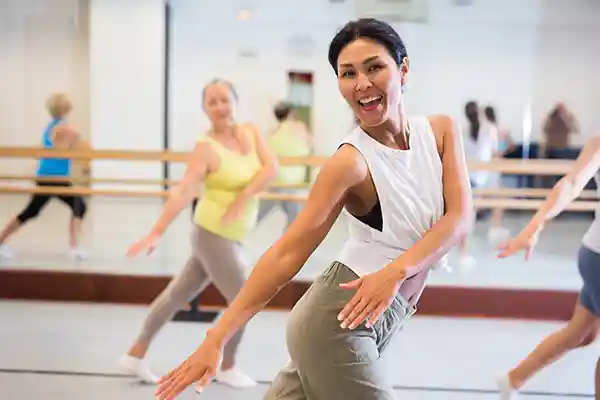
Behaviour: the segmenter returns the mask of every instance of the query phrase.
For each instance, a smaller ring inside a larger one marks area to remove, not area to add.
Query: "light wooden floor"
[[[116,273],[171,275],[176,274],[182,267],[189,253],[190,210],[185,210],[168,231],[156,252],[149,257],[142,256],[133,260],[125,258],[125,251],[132,242],[148,231],[160,212],[161,203],[155,200],[130,198],[114,198],[102,197],[89,202],[89,213],[86,219],[84,244],[90,255],[90,259],[81,263],[75,263],[68,260],[64,254],[67,249],[67,225],[69,210],[59,202],[54,201],[44,210],[38,219],[26,226],[8,242],[16,254],[15,260],[2,263],[4,267],[108,271]],[[575,256],[581,239],[591,220],[587,217],[577,216],[558,220],[550,225],[542,236],[539,246],[532,260],[527,263],[520,257],[504,260],[497,259],[494,247],[486,238],[487,222],[478,223],[471,242],[472,253],[478,260],[476,268],[466,273],[457,267],[455,251],[451,256],[452,265],[456,268],[453,273],[436,272],[431,275],[429,285],[462,285],[485,287],[542,288],[564,290],[578,290],[581,282],[575,264]],[[330,234],[298,275],[298,279],[311,279],[318,275],[332,260],[347,236],[345,219],[341,217]],[[281,234],[285,222],[282,211],[274,210],[246,241],[249,267]],[[2,224],[21,209],[27,200],[24,196],[2,195],[0,199],[0,220]],[[515,234],[524,224],[528,216],[513,216],[506,217],[506,224]]]
[[[110,399],[119,400],[151,399],[154,387],[140,386],[116,367],[116,360],[134,338],[147,311],[146,307],[107,306],[76,304],[16,302],[1,301],[0,309],[0,398],[19,400],[43,399],[52,400]],[[540,339],[561,325],[557,323],[414,317],[395,338],[384,357],[389,379],[397,389],[397,398],[405,400],[454,400],[499,399],[494,391],[494,378],[525,356]],[[264,312],[250,322],[239,355],[239,365],[261,383],[260,387],[245,391],[235,391],[214,383],[200,398],[219,400],[259,400],[278,369],[287,362],[284,333],[288,312]],[[599,349],[597,344],[572,353],[537,376],[526,386],[523,399],[545,399],[591,398],[593,389],[593,371]],[[148,357],[157,375],[164,373],[184,359],[199,343],[207,328],[206,324],[178,322],[168,324],[157,338]],[[181,399],[199,398],[188,391]]]

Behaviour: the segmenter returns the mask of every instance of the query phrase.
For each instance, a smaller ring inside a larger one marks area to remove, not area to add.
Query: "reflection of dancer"
[[[272,151],[279,157],[305,157],[310,155],[311,151],[311,137],[304,123],[296,118],[293,110],[291,106],[285,103],[280,103],[275,106],[274,113],[279,123],[275,131],[268,137],[268,143]],[[287,217],[287,222],[286,227],[289,227],[300,211],[300,203],[296,201],[274,200],[262,200],[259,212],[258,220],[260,221],[270,213],[273,208],[277,205],[281,206]],[[276,183],[282,185],[299,185],[304,183],[306,179],[306,166],[280,166]],[[296,195],[299,192],[297,188],[289,187],[273,187],[269,190],[275,193]]]
[[[12,258],[12,253],[3,243],[29,221],[37,217],[41,211],[54,196],[67,205],[72,211],[69,228],[70,246],[69,257],[80,260],[86,258],[86,254],[79,246],[79,237],[81,230],[82,220],[86,212],[86,206],[82,197],[78,195],[66,195],[34,194],[23,211],[6,225],[0,234],[0,258]],[[65,121],[72,108],[72,104],[67,94],[54,94],[47,100],[47,108],[52,119],[45,129],[42,135],[42,144],[45,149],[72,149],[78,146],[81,138],[72,125]],[[37,187],[73,187],[70,179],[72,159],[41,158],[39,164],[36,177],[41,178],[35,182]],[[52,182],[46,179],[53,178]]]
[[[489,162],[498,155],[498,132],[496,126],[486,121],[481,121],[481,114],[478,103],[470,100],[465,106],[465,115],[469,125],[469,140],[466,145],[470,150],[469,159],[478,162]],[[499,174],[485,170],[479,170],[470,173],[471,185],[475,188],[490,188],[497,187],[497,182],[499,179]],[[475,264],[476,260],[468,254],[468,235],[461,240],[460,247],[460,263],[462,268],[470,268]]]
[[[547,337],[517,366],[498,381],[502,400],[516,399],[516,391],[528,381],[533,375],[563,356],[570,350],[590,344],[596,337],[600,323],[600,207],[595,219],[583,238],[578,257],[578,268],[584,283],[572,317],[566,326]],[[596,181],[600,186],[600,135],[587,142],[570,172],[557,183],[541,207],[529,223],[516,237],[502,245],[500,257],[507,257],[525,249],[528,258],[545,223],[559,214],[576,198],[594,175]],[[600,360],[596,367],[596,393],[600,395]]]
[[[493,157],[498,158],[503,158],[504,154],[511,149],[513,145],[507,130],[502,128],[499,126],[494,108],[490,106],[486,106],[484,110],[484,114],[486,121],[494,127],[497,133],[497,144],[494,152]],[[500,207],[495,207],[492,211],[491,222],[488,234],[488,239],[493,242],[499,243],[497,242],[504,240],[510,235],[510,231],[503,226],[503,222],[504,208]],[[502,187],[502,174],[500,173],[494,172],[487,187],[500,188]]]
[[[157,241],[174,219],[199,191],[200,182],[205,183],[203,192],[195,211],[192,239],[192,254],[183,270],[155,300],[136,341],[127,354],[121,358],[120,365],[147,382],[157,382],[156,378],[144,361],[149,345],[163,325],[172,318],[176,311],[185,306],[212,281],[229,303],[233,300],[244,283],[246,266],[242,258],[243,249],[240,242],[255,225],[259,205],[257,196],[275,177],[276,161],[258,132],[253,127],[232,122],[232,104],[236,96],[230,84],[216,80],[206,86],[203,93],[204,108],[212,124],[212,129],[196,145],[184,176],[178,187],[174,188],[164,207],[161,215],[149,234],[130,249],[129,254],[134,255],[144,250],[152,251]],[[235,355],[241,340],[242,328],[231,339],[225,348],[220,371],[216,374],[219,381],[234,387],[251,387],[256,383],[235,366]]]
[[[393,399],[393,393],[379,359],[394,335],[414,312],[430,268],[440,262],[470,219],[472,208],[468,179],[461,138],[450,119],[445,116],[405,118],[401,89],[407,79],[408,61],[404,44],[392,27],[378,20],[363,19],[348,24],[336,35],[330,45],[329,60],[336,73],[341,93],[361,121],[361,126],[354,129],[320,171],[305,207],[283,236],[261,258],[238,296],[192,356],[164,378],[158,392],[159,399],[172,399],[187,386],[198,379],[200,387],[206,385],[214,372],[223,347],[241,326],[260,310],[298,271],[329,231],[343,209],[349,213],[350,237],[342,251],[297,304],[291,314],[286,336],[292,362],[278,374],[266,395],[265,399]]]

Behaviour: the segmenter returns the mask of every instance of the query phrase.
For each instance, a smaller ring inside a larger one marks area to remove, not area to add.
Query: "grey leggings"
[[[175,313],[186,305],[212,282],[226,299],[228,303],[232,302],[245,282],[246,276],[246,266],[242,258],[242,251],[241,244],[216,235],[194,224],[192,239],[192,253],[184,268],[179,275],[175,277],[157,298],[152,303],[150,312],[143,325],[142,330],[138,338],[138,342],[149,344],[161,328],[173,317]],[[229,362],[233,361],[243,333],[242,327],[231,339],[223,350],[223,360]]]

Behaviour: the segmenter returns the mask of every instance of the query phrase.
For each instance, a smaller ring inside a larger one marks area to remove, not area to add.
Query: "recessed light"
[[[251,15],[251,11],[247,9],[243,9],[238,12],[238,17],[237,15],[238,20],[247,20],[249,19]]]

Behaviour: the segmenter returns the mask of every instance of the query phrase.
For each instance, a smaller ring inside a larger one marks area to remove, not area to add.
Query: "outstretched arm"
[[[158,398],[162,400],[173,399],[189,385],[197,380],[200,386],[206,386],[215,373],[220,356],[220,350],[241,327],[266,305],[269,300],[287,283],[293,278],[316,248],[322,241],[339,215],[345,203],[347,195],[351,188],[366,178],[366,168],[361,168],[357,160],[360,156],[356,150],[349,146],[342,146],[323,167],[312,189],[305,207],[286,232],[260,259],[238,295],[230,305],[214,328],[210,329],[202,345],[181,365],[162,378],[157,392]]]
[[[268,303],[273,296],[294,277],[327,234],[343,208],[348,191],[366,177],[366,170],[357,167],[359,154],[354,148],[343,146],[326,162],[314,184],[304,208],[285,233],[259,260],[247,281],[236,298],[228,308],[216,326],[208,332],[208,340],[212,340],[220,347],[226,343],[232,335]]]
[[[554,187],[538,211],[523,231],[532,234],[538,232],[542,229],[545,222],[557,216],[578,197],[583,189],[594,175],[600,168],[600,136],[595,136],[588,140],[571,169]]]
[[[162,212],[158,219],[152,228],[150,236],[160,237],[185,206],[187,206],[198,194],[200,190],[200,184],[204,181],[209,170],[209,161],[212,156],[212,152],[209,144],[202,142],[197,142],[193,151],[189,157],[184,176],[176,186],[170,190],[169,196],[163,207]]]

